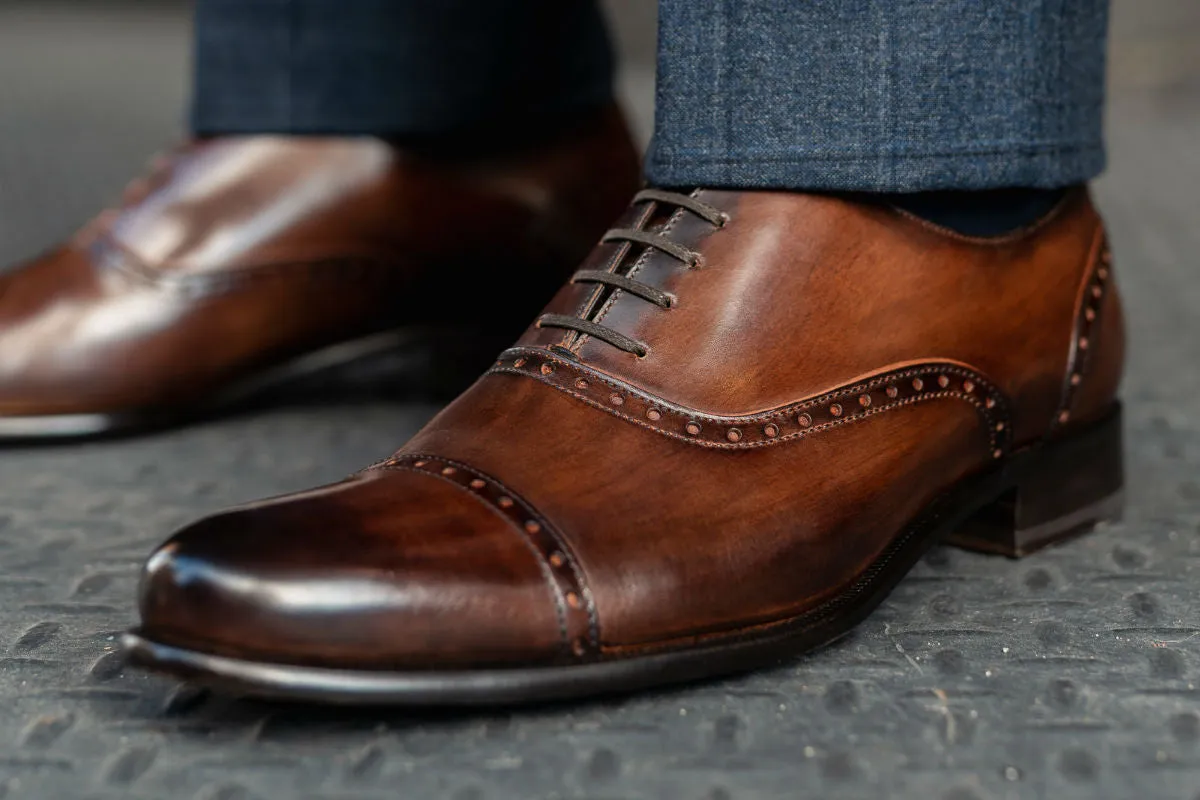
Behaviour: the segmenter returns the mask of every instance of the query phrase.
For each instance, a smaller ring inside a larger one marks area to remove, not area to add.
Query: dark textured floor
[[[141,440],[63,449],[0,453],[0,797],[284,798],[619,798],[729,800],[778,797],[994,799],[1007,798],[1200,798],[1200,257],[1200,21],[1193,0],[1118,4],[1111,117],[1111,169],[1097,189],[1109,218],[1132,323],[1132,364],[1126,383],[1130,507],[1125,522],[1020,563],[937,549],[858,632],[822,653],[771,671],[715,684],[580,706],[475,714],[335,711],[244,702],[210,696],[123,669],[114,636],[133,621],[131,603],[139,559],[172,528],[212,508],[338,478],[395,449],[434,409],[386,404],[273,411]],[[185,18],[159,6],[55,5],[42,2],[0,5],[0,255],[6,262],[42,248],[113,196],[145,156],[172,139],[185,79]],[[624,81],[644,131],[648,118],[646,68],[633,68]]]

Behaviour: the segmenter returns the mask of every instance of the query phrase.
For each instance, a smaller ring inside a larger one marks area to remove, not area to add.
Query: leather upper
[[[686,212],[672,212],[662,223],[670,238],[702,253],[705,266],[695,270],[654,249],[639,255],[630,274],[677,297],[676,306],[664,312],[627,293],[614,293],[592,317],[649,345],[650,353],[640,360],[592,338],[533,327],[518,343],[530,347],[563,346],[585,363],[682,406],[713,414],[736,415],[763,410],[815,395],[892,365],[943,359],[967,364],[993,378],[1019,409],[1017,441],[1028,442],[1047,430],[1059,404],[1080,287],[1104,244],[1101,222],[1080,191],[1035,231],[991,240],[973,240],[943,231],[894,209],[807,194],[703,191],[696,196],[731,216],[720,230]],[[569,282],[546,309],[569,314],[594,302],[594,287]],[[601,268],[622,256],[623,246],[603,243],[590,254],[588,266]],[[632,207],[622,223],[644,222],[655,209]]]
[[[690,196],[725,214],[721,225],[657,202],[634,203],[617,226],[657,232],[699,256],[696,265],[653,247],[608,242],[595,248],[582,267],[630,276],[673,297],[668,309],[616,288],[568,282],[546,311],[587,319],[647,345],[640,358],[594,336],[534,325],[478,383],[437,416],[391,459],[341,484],[219,515],[181,532],[150,562],[142,599],[144,633],[167,643],[217,642],[222,651],[276,661],[430,669],[494,663],[539,664],[618,658],[742,636],[784,624],[845,591],[947,489],[1050,437],[1060,436],[1101,417],[1112,407],[1122,368],[1124,332],[1103,227],[1085,192],[1072,193],[1054,214],[1031,229],[998,240],[970,240],[884,207],[800,194],[698,190]],[[313,598],[287,607],[228,598],[215,608],[254,610],[240,615],[205,610],[173,576],[184,557],[248,579],[239,593],[337,579],[354,609],[335,638],[314,627],[325,617]],[[348,656],[337,642],[383,633],[371,652]],[[421,638],[456,609],[454,641]],[[382,600],[371,592],[383,573],[390,588]]]

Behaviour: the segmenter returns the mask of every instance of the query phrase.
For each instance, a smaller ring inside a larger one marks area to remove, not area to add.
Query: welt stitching
[[[555,552],[562,556],[564,564],[570,568],[569,588],[576,591],[584,602],[589,639],[593,649],[598,648],[600,639],[599,622],[592,592],[579,562],[569,545],[566,537],[551,524],[546,516],[537,511],[529,502],[498,479],[463,462],[431,454],[403,454],[394,456],[366,469],[402,469],[419,474],[430,475],[453,484],[483,503],[511,524],[534,551],[544,574],[548,575],[553,585],[557,607],[562,614],[570,614],[562,605],[562,588],[555,576],[552,560]],[[493,486],[505,498],[509,499],[522,510],[527,518],[539,523],[538,533],[544,533],[553,544],[553,553],[543,552],[539,543],[496,503],[439,472],[419,469],[424,462],[435,462],[439,465],[447,465]],[[566,622],[563,622],[566,638],[569,645],[571,637]],[[406,465],[406,461],[414,462],[412,466]]]
[[[475,499],[489,511],[502,519],[511,528],[516,529],[516,534],[535,557],[535,560],[553,599],[559,628],[560,640],[564,651],[568,650],[570,641],[564,604],[558,584],[544,556],[523,530],[519,529],[507,515],[483,498],[470,492],[460,484],[437,473],[424,471],[405,464],[388,461],[379,468],[395,471],[403,471],[425,476],[432,477],[454,486]]]

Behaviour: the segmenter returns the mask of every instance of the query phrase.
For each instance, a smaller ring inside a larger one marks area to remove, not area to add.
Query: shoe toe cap
[[[556,658],[565,646],[553,585],[544,562],[517,526],[456,484],[407,470],[376,470],[329,487],[237,509],[202,520],[177,533],[148,559],[140,588],[141,636],[156,642],[217,655],[269,662],[357,668],[439,668],[537,662]]]

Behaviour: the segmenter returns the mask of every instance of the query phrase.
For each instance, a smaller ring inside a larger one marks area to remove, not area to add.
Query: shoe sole
[[[200,403],[120,412],[29,416],[0,416],[0,444],[64,443],[147,433],[267,406],[363,398],[445,399],[456,394],[471,383],[511,341],[469,333],[414,328],[392,330],[322,348],[272,367],[229,385]]]
[[[965,481],[932,503],[873,563],[856,582],[822,606],[759,633],[737,636],[707,646],[586,664],[542,667],[397,672],[341,669],[258,662],[188,650],[153,641],[135,630],[123,636],[122,643],[130,663],[240,695],[340,704],[385,705],[508,705],[629,692],[654,686],[694,681],[776,664],[816,649],[845,635],[876,608],[930,547],[941,541],[969,549],[1018,557],[1091,529],[1096,523],[1119,518],[1123,504],[1121,409],[1117,405],[1105,419],[1087,429],[1016,454],[987,473]]]

